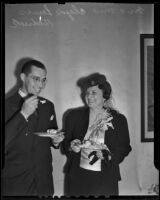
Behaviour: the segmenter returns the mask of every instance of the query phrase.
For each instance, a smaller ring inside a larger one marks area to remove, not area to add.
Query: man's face
[[[46,77],[47,73],[46,70],[39,68],[35,67],[37,66],[32,66],[31,71],[28,75],[24,74],[21,76],[23,77],[22,80],[23,81],[22,90],[27,94],[33,94],[38,96],[43,88],[45,87],[46,83]]]

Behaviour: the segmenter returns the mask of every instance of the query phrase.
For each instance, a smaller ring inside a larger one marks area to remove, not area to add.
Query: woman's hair
[[[85,77],[80,78],[77,82],[77,86],[79,86],[80,87],[82,92],[82,96],[84,96],[86,91],[89,87],[96,86],[98,86],[100,90],[101,89],[103,93],[103,97],[104,97],[106,101],[111,98],[112,90],[110,83],[108,82],[105,76],[105,75],[98,73],[94,73],[90,75]]]
[[[38,68],[42,69],[46,71],[46,66],[45,68],[44,64],[37,60],[32,59],[30,60],[25,63],[24,64],[22,68],[21,73],[23,73],[27,75],[31,72],[31,70],[32,66],[34,66]]]
[[[110,83],[107,81],[105,83],[101,84],[98,85],[99,89],[101,89],[103,92],[103,96],[105,100],[106,100],[110,99],[112,91]]]

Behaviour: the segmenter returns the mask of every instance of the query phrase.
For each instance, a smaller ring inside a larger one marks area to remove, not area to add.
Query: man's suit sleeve
[[[14,112],[15,111],[11,112],[12,108],[8,103],[6,103],[5,108],[5,148],[7,151],[7,145],[18,135],[16,134],[21,134],[21,132],[27,125],[27,123],[25,119],[22,114],[21,114],[19,110]]]

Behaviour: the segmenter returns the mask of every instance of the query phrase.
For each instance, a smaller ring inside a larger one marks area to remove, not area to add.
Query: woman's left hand
[[[104,160],[104,158],[101,150],[97,150],[96,153],[97,157],[102,160]]]

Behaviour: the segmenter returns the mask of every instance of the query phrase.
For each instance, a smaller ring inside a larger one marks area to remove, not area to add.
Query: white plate
[[[52,133],[42,132],[35,132],[34,134],[38,136],[45,137],[61,137],[63,134],[62,133],[57,131],[56,133]]]
[[[35,132],[34,134],[38,136],[45,137],[50,137],[51,135],[52,134],[48,134],[47,132]],[[52,135],[52,136],[53,136],[54,135]]]
[[[82,145],[81,144],[81,148],[91,150],[102,150],[102,148],[101,147],[91,146],[86,146],[86,147]]]

